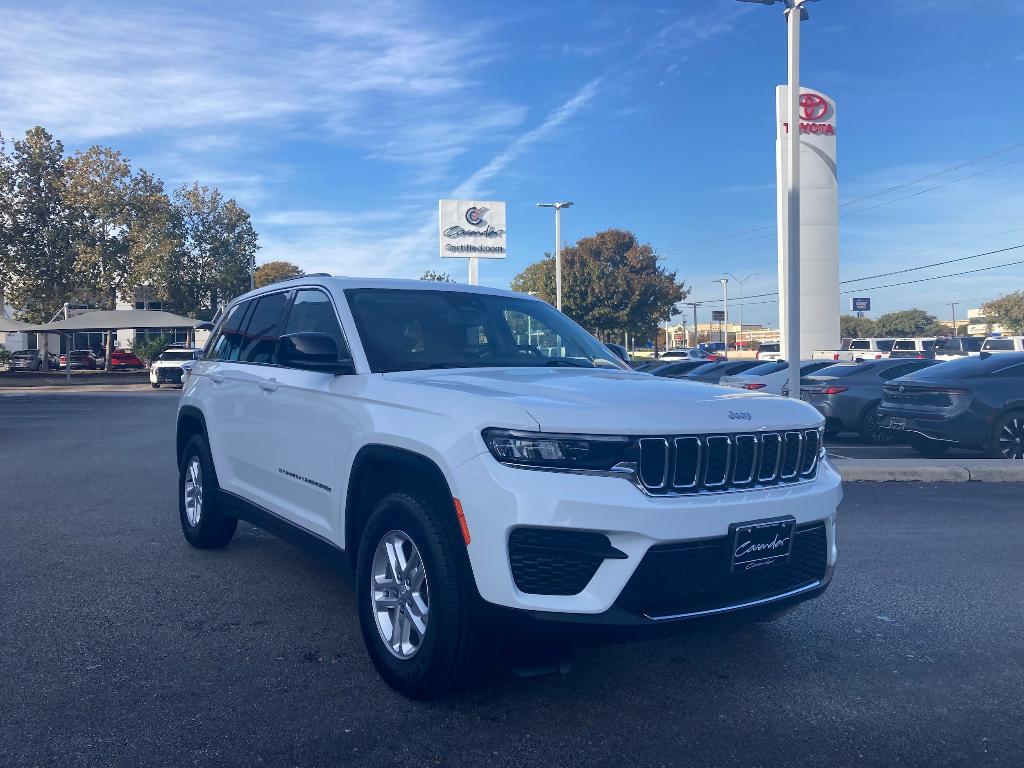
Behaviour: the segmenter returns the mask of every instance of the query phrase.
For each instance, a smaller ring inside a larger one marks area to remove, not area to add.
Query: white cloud
[[[452,27],[397,3],[349,3],[335,12],[305,17],[250,9],[216,18],[188,10],[75,8],[6,10],[0,32],[4,60],[0,70],[0,131],[11,136],[39,123],[72,144],[140,135],[177,144],[191,142],[190,151],[218,151],[238,145],[240,134],[279,131],[351,137],[376,157],[438,169],[485,136],[498,136],[522,122],[524,109],[474,91],[478,69],[491,56],[485,26],[468,22]],[[471,102],[489,117],[469,124],[458,119]]]

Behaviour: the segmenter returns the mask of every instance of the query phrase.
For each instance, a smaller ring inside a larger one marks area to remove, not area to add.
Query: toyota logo
[[[489,208],[483,207],[478,208],[474,206],[467,209],[465,216],[466,221],[473,226],[482,226],[486,223],[483,217]]]
[[[811,93],[800,94],[799,103],[803,120],[810,121],[816,121],[822,119],[828,111],[829,105],[823,97],[817,94]]]

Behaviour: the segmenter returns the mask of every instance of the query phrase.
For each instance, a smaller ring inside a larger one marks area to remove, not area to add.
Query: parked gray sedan
[[[844,362],[827,367],[801,379],[801,399],[810,403],[825,417],[825,432],[828,437],[847,430],[859,433],[864,442],[872,444],[887,444],[897,439],[897,434],[879,427],[877,412],[883,393],[883,386],[885,382],[935,364],[939,361],[927,359],[884,359],[859,362]]]

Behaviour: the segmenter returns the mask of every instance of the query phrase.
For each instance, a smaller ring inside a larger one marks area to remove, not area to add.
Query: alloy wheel
[[[417,547],[410,537],[402,531],[392,530],[383,536],[375,549],[370,576],[370,586],[373,612],[378,631],[387,648],[395,657],[405,660],[412,658],[421,647],[427,630],[429,611],[428,584],[424,564]]]
[[[1009,459],[1024,459],[1024,416],[1016,416],[1004,424],[999,436],[999,450],[1003,457]]]
[[[203,497],[202,467],[198,456],[193,455],[190,459],[186,472],[184,493],[185,497],[185,511],[189,523],[193,528],[198,526],[202,515]]]

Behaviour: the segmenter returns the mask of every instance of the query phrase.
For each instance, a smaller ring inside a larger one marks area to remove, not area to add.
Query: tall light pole
[[[724,344],[724,351],[728,352],[728,285],[729,279],[724,277],[714,281],[721,283],[723,287],[724,297],[724,318],[722,336],[722,340]]]
[[[743,331],[743,322],[744,290],[744,285],[746,281],[758,274],[757,272],[749,274],[745,277],[741,279],[737,277],[732,273],[725,273],[740,285],[741,298],[740,309],[740,335]],[[739,336],[737,336],[737,343],[739,343]]]
[[[800,398],[800,306],[799,302],[800,280],[800,216],[799,95],[799,47],[800,21],[809,18],[805,5],[812,0],[739,0],[743,2],[756,2],[766,5],[771,5],[778,1],[784,2],[788,33],[788,41],[787,180],[787,211],[786,256],[783,267],[786,295],[781,298],[784,304],[786,325],[781,348],[788,363],[788,381],[789,397]]]
[[[544,203],[537,203],[537,207],[554,208],[555,212],[555,248],[556,270],[556,307],[560,312],[562,309],[562,288],[561,263],[560,211],[573,205],[571,201],[564,202]]]
[[[956,312],[955,307],[961,302],[954,301],[949,303],[952,313],[953,337],[957,337],[958,335],[957,331]]]

